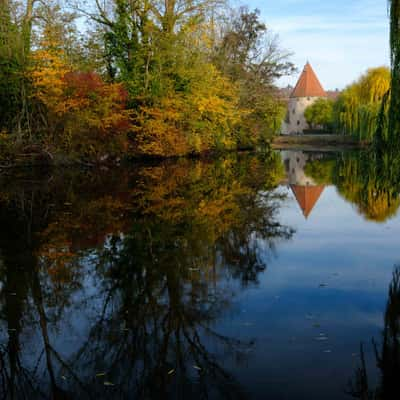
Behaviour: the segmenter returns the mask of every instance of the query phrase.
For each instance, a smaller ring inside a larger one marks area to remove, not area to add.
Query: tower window
[[[300,125],[300,120],[298,120],[297,123],[297,125]]]

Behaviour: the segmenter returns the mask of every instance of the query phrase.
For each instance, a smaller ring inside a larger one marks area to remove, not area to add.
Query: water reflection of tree
[[[396,266],[393,273],[393,277],[389,287],[388,299],[384,319],[384,327],[382,335],[382,344],[378,345],[374,342],[375,353],[377,362],[377,366],[380,372],[380,383],[377,389],[370,388],[363,347],[361,344],[360,356],[361,354],[361,364],[356,372],[355,377],[349,386],[349,392],[353,397],[368,400],[391,400],[398,397],[398,389],[400,373],[400,266]]]
[[[216,163],[190,162],[141,168],[126,178],[100,179],[80,176],[67,182],[56,177],[50,184],[22,192],[18,188],[1,193],[1,227],[12,226],[12,231],[3,228],[0,233],[0,279],[6,284],[1,292],[0,317],[9,330],[0,350],[1,358],[0,392],[10,398],[67,397],[67,393],[78,393],[83,398],[135,395],[139,398],[172,397],[240,397],[244,395],[224,366],[224,360],[245,357],[252,345],[216,332],[215,322],[228,308],[239,282],[246,284],[257,281],[258,273],[265,268],[264,247],[273,248],[277,240],[288,240],[293,233],[291,229],[281,226],[276,217],[282,197],[273,190],[280,175],[272,162],[247,157],[241,160],[226,159]],[[87,337],[72,354],[59,349],[58,334],[68,334],[72,311],[89,317]],[[86,288],[89,275],[94,288]],[[33,347],[43,350],[29,352]]]
[[[348,152],[338,155],[335,162],[332,164],[332,159],[315,161],[306,167],[309,174],[320,183],[333,184],[337,187],[339,193],[349,202],[356,205],[360,214],[364,215],[366,219],[378,222],[385,222],[396,214],[400,206],[400,166],[400,156],[394,152],[388,151],[382,151],[376,147],[368,150],[356,152]]]

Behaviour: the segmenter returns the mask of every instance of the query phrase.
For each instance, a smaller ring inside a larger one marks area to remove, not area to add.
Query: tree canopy
[[[293,71],[295,67],[288,60],[289,54],[281,49],[275,36],[270,33],[257,10],[252,11],[246,8],[232,9],[216,0],[169,0],[162,4],[156,0],[116,0],[79,2],[72,0],[66,3],[57,0],[25,1],[8,0],[1,3],[0,53],[1,57],[0,82],[0,130],[17,143],[38,143],[51,152],[61,152],[98,159],[107,155],[172,156],[230,149],[246,146],[254,147],[278,131],[285,104],[278,98],[275,83],[276,79]]]
[[[330,131],[332,129],[333,119],[333,101],[328,99],[321,98],[308,107],[305,111],[305,119],[312,129],[320,128],[326,130]]]

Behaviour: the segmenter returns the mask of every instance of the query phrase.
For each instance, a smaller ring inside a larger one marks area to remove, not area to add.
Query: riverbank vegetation
[[[312,130],[316,129],[321,128],[325,131],[332,132],[334,126],[333,111],[334,102],[329,99],[320,98],[311,105],[306,108],[304,115],[307,122]]]
[[[388,119],[388,103],[386,99],[383,105],[383,100],[388,98],[391,82],[391,76],[390,69],[386,67],[379,67],[370,69],[357,80],[345,88],[335,100],[327,98],[321,98],[311,105],[305,110],[305,118],[311,129],[322,129],[326,132],[333,132],[347,136],[351,136],[355,137],[360,141],[372,141],[377,129],[378,122],[382,110],[384,119]],[[385,131],[387,135],[387,125]]]
[[[333,122],[339,132],[348,135],[356,135],[360,141],[365,140],[372,140],[376,132],[378,120],[382,106],[382,102],[390,88],[391,77],[389,68],[385,67],[371,68],[355,82],[347,87],[341,94],[335,103],[333,109]],[[385,104],[384,114],[387,119],[388,108]]]
[[[389,0],[390,12],[390,36],[391,58],[391,93],[389,113],[389,140],[391,144],[400,147],[400,71],[400,0]]]
[[[327,106],[329,100],[321,100],[306,109],[305,115],[310,126],[317,125],[322,126],[328,131],[330,123],[336,132],[357,137],[359,141],[374,141],[376,146],[380,147],[385,146],[389,149],[400,147],[400,0],[388,0],[390,19],[390,34],[391,68],[381,67],[370,69],[355,82],[345,88],[333,105],[331,109]]]
[[[3,163],[11,160],[15,153],[33,145],[50,155],[59,154],[93,160],[127,155],[164,157],[252,147],[263,143],[279,129],[285,106],[274,85],[276,79],[293,71],[295,66],[287,60],[289,55],[279,47],[277,40],[260,19],[259,12],[244,8],[232,9],[218,1],[169,0],[162,4],[153,0],[120,0],[77,2],[3,0],[0,4],[0,151]]]

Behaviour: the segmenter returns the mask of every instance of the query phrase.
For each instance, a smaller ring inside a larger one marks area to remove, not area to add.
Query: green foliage
[[[366,151],[350,153],[346,152],[334,160],[329,159],[317,160],[306,165],[305,172],[317,182],[323,184],[334,184],[337,188],[339,193],[349,202],[356,205],[359,211],[366,219],[380,223],[396,214],[400,206],[400,178],[398,172],[400,168],[400,158],[395,148],[382,150],[375,145]]]
[[[21,123],[23,108],[23,99],[25,83],[24,69],[25,65],[25,61],[23,53],[23,43],[20,29],[16,23],[11,19],[11,11],[7,2],[0,4],[0,132],[3,128],[10,132],[14,127],[19,127]]]
[[[333,101],[328,99],[319,99],[311,105],[307,107],[304,114],[307,122],[313,130],[319,127],[326,130],[331,131],[333,127]]]
[[[389,139],[391,144],[400,147],[400,0],[388,0],[390,8],[390,35],[391,57],[391,94],[389,114]]]
[[[75,4],[75,12],[58,2],[25,0],[21,3],[11,0],[7,3],[20,12],[9,13],[7,8],[2,9],[0,35],[0,51],[2,67],[0,73],[0,106],[5,109],[0,118],[0,129],[10,131],[19,130],[23,140],[38,143],[53,149],[65,149],[80,136],[83,145],[73,145],[74,149],[82,148],[82,155],[88,155],[87,147],[106,150],[104,136],[111,137],[115,124],[110,122],[110,111],[114,112],[118,126],[127,114],[131,118],[128,124],[123,122],[125,132],[129,131],[130,146],[121,146],[133,156],[176,156],[212,151],[220,151],[263,144],[278,131],[285,106],[278,98],[274,84],[275,79],[294,70],[259,16],[259,12],[242,8],[223,20],[220,5],[212,0],[197,1],[175,0],[165,2],[165,7],[155,0],[112,0],[108,3]],[[103,80],[101,91],[113,95],[100,97],[96,90],[79,94],[67,84],[71,73],[81,77],[98,77]],[[74,21],[81,15],[87,15],[89,29],[80,35]],[[119,85],[128,95],[123,110],[112,85]]]
[[[321,160],[314,160],[307,163],[304,170],[306,175],[312,177],[315,182],[320,185],[327,185],[332,184],[333,177],[335,169],[336,163],[336,158],[331,159],[329,158],[325,158]]]
[[[222,38],[217,44],[213,57],[214,61],[221,71],[232,79],[239,87],[239,105],[248,111],[243,117],[237,133],[237,141],[240,147],[253,147],[257,144],[262,144],[279,132],[280,126],[286,110],[286,104],[281,101],[273,84],[276,78],[293,73],[295,69],[293,64],[287,60],[289,55],[282,52],[277,43],[276,37],[271,36],[266,26],[260,19],[260,14],[258,10],[250,11],[245,7],[241,7],[224,28]]]
[[[388,68],[383,67],[370,69],[356,82],[346,88],[339,97],[334,106],[334,120],[336,128],[342,133],[349,135],[356,135],[361,140],[366,140],[371,141],[376,133],[379,116],[383,105],[384,106],[383,113],[387,116],[387,108],[382,101],[390,87],[390,72]],[[385,137],[387,132],[382,132]]]

